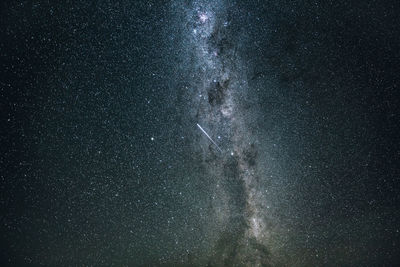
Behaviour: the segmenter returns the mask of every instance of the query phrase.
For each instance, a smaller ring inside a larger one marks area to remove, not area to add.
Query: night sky
[[[400,104],[400,5],[398,1],[347,1],[217,0],[125,1],[0,1],[0,266],[400,266]]]

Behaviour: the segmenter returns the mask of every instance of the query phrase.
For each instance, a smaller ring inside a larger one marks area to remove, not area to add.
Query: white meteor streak
[[[222,150],[220,148],[212,139],[202,127],[198,124],[197,125],[198,127],[208,138],[218,149],[222,154]]]

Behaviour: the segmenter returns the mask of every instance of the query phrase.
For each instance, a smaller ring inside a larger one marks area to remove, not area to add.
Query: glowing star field
[[[400,126],[398,88],[400,81],[398,4],[394,1],[377,2],[371,1],[229,1],[225,0],[145,1],[89,1],[54,3],[39,1],[2,2],[0,10],[0,142],[0,231],[1,235],[0,266],[398,266],[400,262]]]

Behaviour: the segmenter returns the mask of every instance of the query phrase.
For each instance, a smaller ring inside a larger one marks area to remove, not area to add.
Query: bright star
[[[199,16],[200,21],[203,23],[205,23],[208,19],[208,18],[207,14],[203,13],[202,12]]]

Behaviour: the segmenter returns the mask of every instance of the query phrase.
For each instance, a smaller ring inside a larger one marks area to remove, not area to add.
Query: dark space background
[[[196,78],[184,76],[191,61],[185,56],[191,45],[185,36],[186,23],[177,5],[190,10],[190,1],[67,1],[58,2],[40,1],[1,1],[0,8],[0,218],[0,266],[92,266],[205,265],[215,243],[207,230],[215,219],[210,206],[210,181],[206,179],[194,136],[201,134],[190,116],[185,86],[196,83]],[[394,1],[229,1],[232,31],[226,35],[239,47],[250,99],[257,102],[256,118],[259,156],[269,154],[260,161],[261,176],[265,175],[264,185],[274,221],[282,230],[269,230],[278,236],[271,247],[271,266],[394,266],[400,264],[400,136],[399,91],[400,81],[400,38],[399,3]]]

